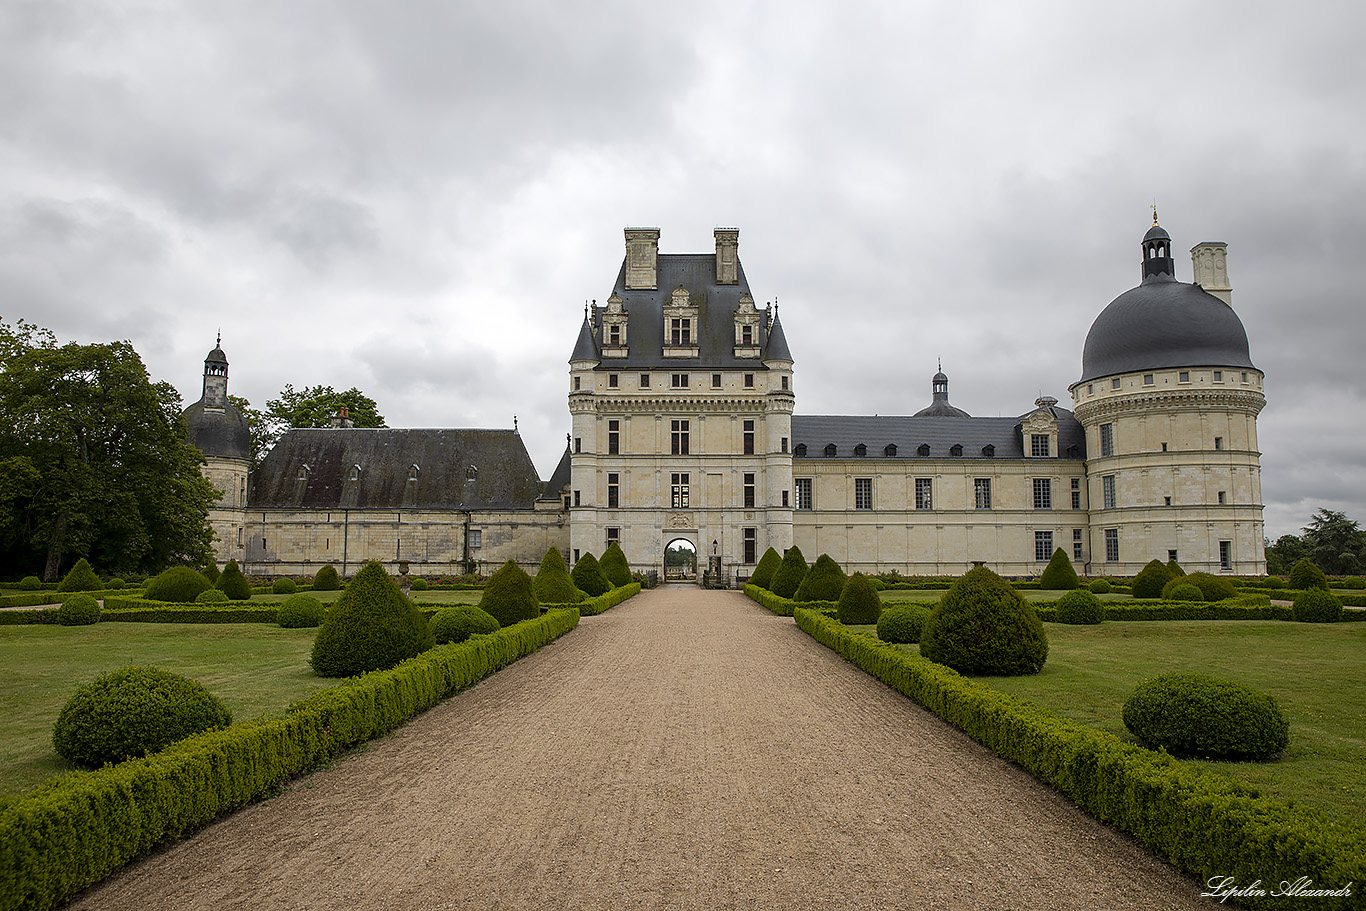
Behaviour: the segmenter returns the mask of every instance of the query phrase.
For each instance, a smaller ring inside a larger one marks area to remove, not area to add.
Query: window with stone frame
[[[1112,509],[1116,508],[1116,484],[1114,475],[1106,475],[1101,478],[1102,484],[1102,500],[1104,509]]]
[[[974,482],[975,508],[981,510],[988,510],[992,508],[991,478],[975,478]]]
[[[743,507],[747,509],[754,509],[756,500],[756,475],[753,473],[746,473],[743,475],[742,498]]]
[[[688,473],[671,473],[670,499],[671,509],[690,509],[690,486]]]
[[[795,509],[802,510],[811,510],[813,506],[813,478],[794,478]]]
[[[671,420],[671,455],[689,455],[689,421],[685,419]]]
[[[1035,510],[1047,510],[1052,509],[1051,494],[1051,478],[1034,478],[1032,483],[1033,489],[1033,502]]]
[[[752,528],[748,527],[743,529],[743,563],[747,565],[754,565],[757,561],[757,528]]]
[[[926,478],[916,478],[914,483],[915,497],[915,508],[918,510],[929,510],[933,508],[932,487],[932,479]]]
[[[1050,439],[1048,434],[1031,434],[1031,440],[1030,444],[1032,457],[1050,457]]]
[[[1109,457],[1114,455],[1114,448],[1113,427],[1112,423],[1100,424],[1099,430],[1101,457]]]
[[[743,431],[742,452],[746,455],[753,455],[755,451],[755,420],[745,420],[743,423]]]
[[[1104,531],[1105,547],[1105,556],[1106,562],[1118,562],[1120,558],[1119,545],[1119,534],[1118,529],[1107,529]]]
[[[619,508],[619,473],[609,473],[607,476],[607,508],[612,509]]]
[[[1051,531],[1035,531],[1035,561],[1042,562],[1046,562],[1050,560],[1053,552],[1053,537]]]
[[[620,420],[616,419],[612,419],[608,421],[608,454],[619,454],[620,446]]]
[[[855,508],[859,510],[869,510],[873,509],[872,478],[855,478]]]
[[[1080,478],[1071,478],[1071,509],[1076,510],[1081,509],[1081,501]]]

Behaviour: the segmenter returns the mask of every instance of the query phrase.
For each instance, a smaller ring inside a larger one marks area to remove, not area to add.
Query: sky
[[[930,402],[930,379],[941,359],[955,405],[977,416],[1023,415],[1041,394],[1069,403],[1089,325],[1111,300],[1140,281],[1139,243],[1156,207],[1179,252],[1206,240],[1226,241],[1233,297],[1268,395],[1259,423],[1267,535],[1295,533],[1323,506],[1366,522],[1366,371],[1361,368],[1366,303],[1354,270],[1366,242],[1366,8],[1357,3],[808,2],[425,2],[338,0],[183,2],[8,0],[0,4],[0,319],[38,322],[69,342],[131,340],[155,379],[172,382],[188,405],[199,398],[204,357],[221,331],[233,393],[261,407],[287,384],[361,388],[394,427],[518,427],[543,478],[554,469],[569,429],[567,361],[589,299],[606,300],[624,256],[624,226],[658,226],[661,253],[711,252],[715,226],[740,228],[740,258],[757,302],[777,300],[795,363],[797,414],[911,414]],[[1178,279],[1191,280],[1189,256],[1178,253]]]

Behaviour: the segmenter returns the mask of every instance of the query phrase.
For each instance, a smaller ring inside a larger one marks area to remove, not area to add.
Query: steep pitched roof
[[[559,500],[563,490],[571,484],[571,451],[568,444],[561,458],[546,484],[540,499],[545,500]]]
[[[835,458],[854,458],[854,446],[861,443],[867,445],[867,459],[888,458],[884,453],[889,444],[896,446],[896,459],[934,458],[939,459],[955,458],[950,451],[955,444],[962,445],[962,459],[1025,459],[1019,418],[931,416],[815,416],[793,415],[792,420],[793,447],[806,444],[806,458],[825,458],[824,447],[833,442],[837,448]],[[1058,453],[1064,458],[1085,459],[1085,440],[1081,425],[1067,409],[1053,408],[1058,424]],[[930,447],[928,456],[918,456],[919,447],[925,443]],[[995,454],[988,456],[983,451],[986,446],[992,446]]]

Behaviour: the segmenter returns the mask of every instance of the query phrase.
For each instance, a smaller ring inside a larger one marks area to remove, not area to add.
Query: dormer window
[[[950,455],[953,457],[961,457],[963,453],[963,446],[960,444],[954,444],[950,449]]]
[[[358,483],[360,479],[361,468],[358,464],[354,464],[351,468],[348,477],[348,481],[352,483]]]
[[[929,444],[923,443],[918,447],[917,452],[918,456],[922,457],[926,457],[930,456],[931,450]]]
[[[305,483],[309,480],[310,472],[310,468],[306,463],[300,466],[296,481],[297,480]]]
[[[763,352],[759,346],[759,332],[764,316],[755,306],[753,299],[746,293],[740,299],[734,315],[735,332],[734,337],[734,355],[738,358],[760,358]]]
[[[698,307],[692,302],[690,293],[681,285],[673,291],[663,308],[664,340],[663,356],[668,357],[698,357],[698,351],[695,339],[700,315]]]
[[[833,442],[826,445],[824,449],[824,455],[827,457],[835,457],[837,453],[837,446]]]
[[[478,473],[477,467],[471,465],[466,467],[465,472],[465,481],[473,481],[477,479]]]
[[[987,458],[994,458],[996,455],[996,447],[992,444],[988,444],[983,446],[981,451],[983,456]]]
[[[602,312],[602,355],[606,358],[626,357],[629,353],[627,331],[627,316],[622,299],[615,292],[609,299],[606,307]]]
[[[794,447],[793,454],[796,457],[806,457],[807,453],[807,445],[804,443],[799,443]]]
[[[884,449],[884,455],[887,457],[896,457],[897,453],[897,446],[894,444],[888,444]]]
[[[866,444],[861,443],[854,446],[854,455],[857,457],[866,457],[867,453],[867,448]]]
[[[677,347],[691,345],[691,320],[686,318],[678,318],[671,320],[671,326],[670,345]]]

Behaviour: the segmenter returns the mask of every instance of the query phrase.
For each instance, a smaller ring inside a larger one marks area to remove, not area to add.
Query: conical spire
[[[585,318],[570,358],[570,362],[579,361],[600,361],[600,356],[587,309],[585,309]]]
[[[777,306],[776,301],[773,307],[774,315],[768,330],[768,340],[763,359],[767,361],[772,360],[792,362],[793,358],[788,347],[782,327],[777,314]]]

